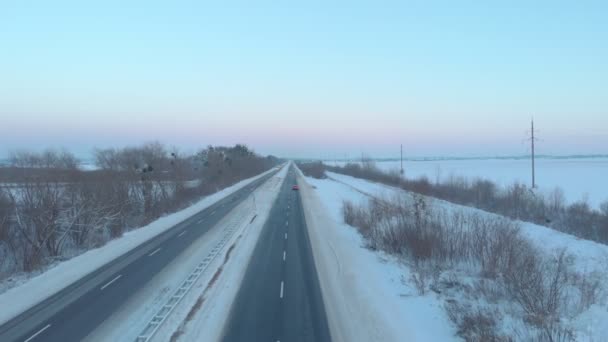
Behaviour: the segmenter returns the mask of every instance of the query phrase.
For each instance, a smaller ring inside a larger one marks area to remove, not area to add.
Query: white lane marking
[[[288,221],[286,221],[286,226],[288,226]]]
[[[287,239],[287,233],[285,233],[285,239]]]
[[[286,251],[284,251],[283,254],[283,261],[287,260],[286,259]]]
[[[185,230],[179,234],[178,237],[180,237],[186,233],[188,231],[186,230]]]
[[[281,280],[280,296],[280,298],[283,298],[284,290],[284,282],[282,281]]]
[[[121,278],[122,275],[119,275],[101,287],[100,290],[103,290],[114,282],[120,278]]]
[[[43,332],[51,326],[51,324],[47,324],[47,325],[34,334],[26,340],[23,342],[28,342],[32,340]]]
[[[161,250],[160,246],[159,248],[156,249],[156,250],[149,254],[149,256],[152,256]]]
[[[212,211],[213,212],[209,215],[214,215],[216,212],[216,210]]]
[[[203,220],[205,219],[202,219],[200,220],[196,223],[200,224],[205,221]]]

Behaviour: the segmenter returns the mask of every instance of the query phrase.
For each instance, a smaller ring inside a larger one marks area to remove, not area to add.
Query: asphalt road
[[[80,341],[99,325],[168,264],[198,238],[203,235],[251,193],[253,189],[257,188],[277,172],[272,172],[163,233],[88,275],[46,300],[8,322],[0,327],[0,342],[21,341],[33,342],[38,341],[59,342]]]
[[[288,174],[259,238],[231,311],[230,317],[224,328],[223,342],[323,342],[331,340],[319,284],[313,258],[299,192],[291,189],[296,182],[293,166]]]

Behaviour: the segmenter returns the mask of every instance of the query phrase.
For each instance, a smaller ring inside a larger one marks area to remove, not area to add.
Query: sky
[[[129,146],[155,140],[189,151],[210,144],[246,143],[260,153],[291,157],[340,158],[364,154],[380,157],[398,156],[401,143],[407,156],[443,156],[520,155],[530,152],[526,140],[530,119],[534,116],[539,136],[537,151],[547,154],[579,154],[608,153],[608,1],[304,1],[60,1],[0,0],[0,156],[19,149],[67,148],[82,156],[90,153],[93,147]]]

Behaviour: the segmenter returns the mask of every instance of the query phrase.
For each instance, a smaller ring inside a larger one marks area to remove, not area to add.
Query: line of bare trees
[[[69,258],[88,249],[101,246],[111,239],[121,236],[125,231],[143,226],[162,215],[184,207],[194,200],[269,169],[278,163],[278,158],[259,156],[246,146],[220,147],[209,146],[192,155],[187,155],[158,143],[149,143],[138,147],[99,149],[94,151],[96,170],[84,170],[79,168],[80,162],[74,155],[65,150],[60,151],[48,150],[41,153],[25,152],[13,153],[7,167],[0,168],[0,280],[19,272],[30,272],[41,268],[55,261]]]
[[[297,162],[298,168],[302,171],[305,176],[314,177],[312,178],[322,179],[327,178],[325,174],[325,165],[321,162]]]
[[[463,177],[451,177],[445,182],[432,182],[427,178],[410,179],[404,178],[397,172],[385,172],[379,169],[372,160],[364,160],[361,164],[351,163],[341,167],[324,165],[324,168],[330,171],[370,180],[402,188],[406,190],[464,205],[470,206],[516,219],[543,225],[582,238],[608,244],[608,201],[604,202],[598,210],[593,208],[584,200],[567,205],[562,189],[557,188],[548,194],[544,194],[531,190],[523,184],[515,183],[503,189],[489,180],[479,179],[470,180]]]

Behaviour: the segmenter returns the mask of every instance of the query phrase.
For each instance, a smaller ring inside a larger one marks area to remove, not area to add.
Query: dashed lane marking
[[[123,276],[121,275],[119,275],[117,276],[113,279],[101,287],[100,290],[103,290],[109,286]]]
[[[23,342],[28,342],[34,339],[35,338],[50,327],[51,325],[52,324],[47,324],[47,325],[34,334]]]
[[[152,256],[159,252],[161,249],[162,248],[157,248],[157,249],[148,255],[149,256],[151,257]]]

